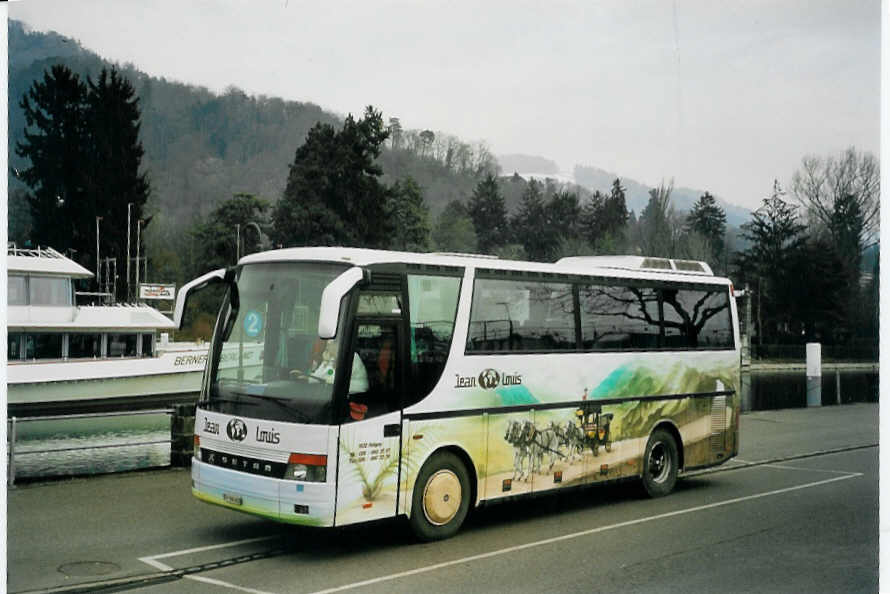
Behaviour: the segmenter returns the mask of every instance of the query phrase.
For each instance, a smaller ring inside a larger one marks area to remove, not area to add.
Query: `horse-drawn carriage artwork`
[[[510,420],[507,424],[503,439],[514,448],[513,471],[513,480],[528,480],[532,474],[541,473],[552,470],[557,461],[564,461],[571,465],[576,459],[580,460],[585,449],[589,448],[594,456],[599,456],[600,447],[604,447],[606,452],[612,452],[611,423],[614,417],[613,413],[603,413],[601,405],[590,402],[583,402],[580,408],[575,411],[575,416],[562,422],[550,421],[549,425],[541,427],[529,420]]]
[[[580,408],[575,413],[580,425],[584,445],[590,448],[594,456],[599,456],[599,446],[604,446],[606,452],[611,452],[612,441],[610,427],[613,417],[613,413],[602,413],[601,405],[590,402],[583,402]]]

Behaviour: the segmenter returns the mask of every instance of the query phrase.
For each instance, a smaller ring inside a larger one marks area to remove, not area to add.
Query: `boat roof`
[[[67,331],[126,332],[176,329],[174,322],[152,307],[142,304],[118,304],[114,305],[58,307],[54,306],[10,306],[7,310],[7,329],[39,329],[45,331]]]
[[[563,258],[554,263],[546,263],[499,259],[494,256],[453,253],[420,253],[341,247],[302,247],[280,249],[248,255],[240,259],[239,264],[247,264],[263,262],[306,261],[340,262],[360,266],[389,263],[408,263],[432,265],[522,271],[545,273],[624,278],[642,278],[718,284],[729,284],[729,279],[715,276],[706,262],[635,256],[591,256]]]
[[[7,255],[7,267],[8,273],[26,273],[53,276],[61,276],[73,278],[90,278],[95,275],[82,266],[52,248],[46,247],[39,247],[35,249],[18,248],[14,246],[8,246]]]

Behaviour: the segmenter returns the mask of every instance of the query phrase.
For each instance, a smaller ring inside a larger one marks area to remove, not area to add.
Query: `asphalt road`
[[[653,501],[639,496],[634,485],[615,485],[493,506],[477,511],[456,537],[439,543],[415,544],[403,522],[391,521],[341,530],[308,530],[279,525],[199,503],[190,497],[188,473],[177,469],[20,487],[8,493],[8,584],[10,592],[127,590],[150,593],[221,592],[506,592],[873,592],[878,590],[878,405],[861,404],[818,409],[751,413],[742,417],[742,445],[739,459],[713,472],[686,477],[671,496]]]

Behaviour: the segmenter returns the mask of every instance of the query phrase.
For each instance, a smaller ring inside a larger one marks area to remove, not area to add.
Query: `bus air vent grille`
[[[726,426],[726,396],[718,396],[713,398],[711,408],[711,430],[710,443],[712,451],[719,451],[724,449],[724,441]]]
[[[670,260],[663,258],[654,258],[650,257],[643,260],[641,267],[643,268],[647,268],[665,270],[672,270],[673,268]]]
[[[704,273],[706,272],[704,268],[701,263],[696,261],[682,260],[674,260],[674,265],[678,271],[699,272]]]

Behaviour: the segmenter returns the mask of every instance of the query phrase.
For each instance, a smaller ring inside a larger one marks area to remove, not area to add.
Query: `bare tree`
[[[838,157],[831,156],[824,158],[809,154],[802,159],[801,168],[795,172],[792,181],[792,195],[807,211],[810,217],[819,223],[834,237],[839,227],[839,218],[850,212],[851,204],[855,205],[859,220],[857,226],[859,245],[863,245],[878,231],[880,208],[880,180],[879,161],[870,153],[861,153],[850,147]]]
[[[388,128],[390,133],[391,142],[391,146],[393,150],[400,148],[402,133],[403,130],[399,118],[395,117],[391,117],[389,120],[389,124]]]
[[[419,136],[420,136],[422,147],[421,157],[425,157],[428,150],[432,145],[435,139],[435,133],[428,129],[421,132]]]

